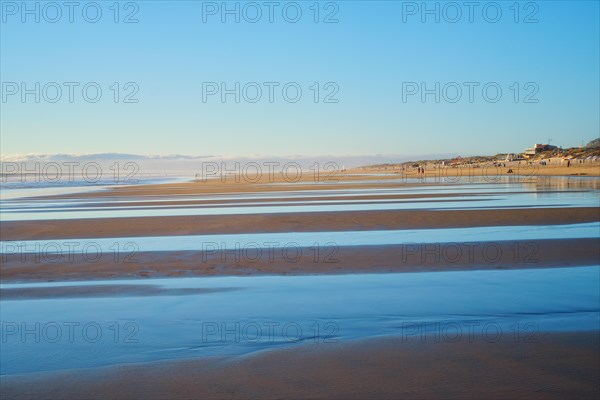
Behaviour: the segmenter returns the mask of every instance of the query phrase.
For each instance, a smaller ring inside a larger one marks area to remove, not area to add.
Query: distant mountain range
[[[419,159],[454,158],[456,153],[413,155],[389,154],[342,156],[323,155],[319,156],[306,156],[300,155],[280,156],[258,155],[240,157],[213,155],[202,155],[196,156],[176,154],[154,155],[146,155],[122,153],[98,153],[95,154],[0,154],[0,161],[3,165],[1,172],[8,172],[12,169],[17,168],[28,171],[35,170],[37,163],[40,169],[56,163],[62,166],[74,165],[76,169],[88,163],[95,163],[107,169],[118,163],[121,169],[126,163],[135,163],[139,169],[139,174],[193,174],[198,173],[209,163],[217,166],[222,169],[233,170],[246,167],[251,168],[255,163],[264,168],[268,165],[275,170],[280,170],[287,164],[291,164],[304,170],[313,169],[317,166],[321,169],[328,163],[331,169],[331,162],[338,169],[350,168],[373,164],[396,163]]]

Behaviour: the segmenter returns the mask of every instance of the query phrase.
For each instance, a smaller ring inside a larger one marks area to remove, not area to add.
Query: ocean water
[[[34,176],[23,176],[19,175],[14,177],[2,175],[0,179],[0,200],[9,200],[35,197],[84,193],[105,190],[115,186],[128,186],[148,184],[171,183],[188,181],[188,178],[176,177],[152,176],[137,177],[134,179],[124,179],[120,180],[110,179],[71,179],[62,177],[57,180],[52,180],[45,177],[42,178]]]
[[[600,330],[600,266],[530,270],[482,271],[319,276],[273,276],[188,278],[95,282],[0,285],[0,289],[70,287],[124,284],[131,285],[149,285],[167,292],[163,295],[125,295],[98,298],[92,297],[50,299],[4,300],[0,303],[2,351],[0,355],[0,373],[5,375],[74,368],[85,368],[128,363],[223,355],[237,355],[307,343],[327,344],[332,342],[384,336],[419,337],[426,341],[466,341],[476,335],[492,343],[502,337],[521,343],[536,339],[541,332]]]

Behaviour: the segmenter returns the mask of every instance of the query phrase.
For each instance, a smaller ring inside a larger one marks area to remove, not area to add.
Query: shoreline
[[[109,257],[92,262],[75,253],[75,258],[36,262],[19,258],[25,253],[5,251],[0,268],[0,283],[144,278],[154,277],[284,275],[374,273],[486,269],[493,268],[521,268],[590,265],[600,259],[600,247],[592,240],[560,239],[562,240],[499,241],[503,257],[491,264],[480,254],[468,261],[464,257],[438,262],[418,260],[413,253],[402,264],[396,261],[403,256],[397,246],[353,245],[339,247],[334,255],[341,260],[336,263],[326,263],[321,253],[316,263],[307,256],[296,262],[291,262],[280,255],[270,261],[263,258],[254,263],[243,257],[241,261],[221,258],[222,254],[211,254],[198,251],[153,251],[133,252],[135,263],[124,263],[122,258],[116,261]],[[545,226],[600,222],[600,202],[597,207],[531,207],[463,210],[437,209],[326,211],[284,212],[247,214],[118,217],[102,218],[13,221],[3,221],[0,225],[0,233],[3,242],[92,239],[112,238],[123,241],[144,237],[299,232],[329,232],[341,234],[348,231],[372,231],[516,226]],[[149,196],[166,210],[183,205],[193,207],[230,206],[229,202],[240,202],[225,196],[287,191],[291,185],[240,184],[228,183],[206,185],[189,182],[114,188],[108,191],[72,195],[71,200],[93,200],[91,204],[82,204],[81,208],[97,205],[108,210],[119,203],[115,198],[123,200],[122,210],[136,210]],[[418,193],[374,193],[370,195],[353,193],[340,197],[327,197],[331,189],[358,189],[387,188],[417,190],[424,185],[431,186],[432,182],[414,183],[382,182],[379,176],[353,176],[348,185],[313,184],[308,186],[313,192],[305,198],[286,195],[278,199],[260,199],[246,196],[245,201],[258,207],[257,201],[264,204],[326,200],[335,204],[339,198],[350,201],[362,200],[407,201],[426,204],[441,197],[467,202],[491,194],[467,188],[464,193],[431,193],[426,190]],[[586,193],[591,185],[557,186],[552,181],[550,185],[523,192],[512,190],[502,191],[492,189],[492,195],[500,197],[535,194]],[[524,254],[510,260],[511,245],[534,246],[540,259],[530,265],[523,263]],[[197,196],[193,199],[176,199],[179,194]],[[450,183],[438,183],[434,187],[453,188]],[[225,198],[210,199],[214,193],[221,193]],[[593,179],[591,187],[595,190],[600,179]],[[497,244],[481,238],[484,244]],[[123,257],[131,254],[124,249]],[[44,199],[57,199],[53,196]]]
[[[600,223],[600,204],[595,205],[600,180],[571,180],[512,187],[495,186],[493,196],[512,200],[495,203],[499,208],[429,210],[441,196],[457,200],[460,208],[485,195],[486,184],[464,186],[461,194],[438,194],[453,188],[451,183],[401,183],[395,179],[360,176],[346,184],[211,184],[186,183],[119,187],[107,191],[46,198],[16,203],[16,212],[30,207],[78,209],[96,205],[103,209],[124,208],[126,217],[51,220],[3,221],[0,227],[3,242],[107,239],[105,244],[133,241],[138,237],[144,251],[104,254],[101,259],[88,259],[79,251],[67,259],[35,261],[34,253],[3,254],[0,270],[0,298],[5,313],[18,322],[21,309],[30,309],[30,319],[74,322],[83,325],[85,319],[139,320],[148,336],[139,337],[146,349],[122,349],[143,357],[107,357],[98,363],[68,364],[74,366],[109,364],[98,367],[0,375],[0,397],[15,399],[43,398],[50,399],[108,398],[181,399],[312,398],[317,399],[464,398],[596,398],[600,393],[600,331],[575,331],[596,327],[597,306],[590,304],[600,259],[598,237],[574,238],[572,223]],[[297,343],[246,344],[222,339],[219,345],[202,342],[192,328],[230,312],[234,321],[281,321],[280,313],[302,322],[308,316],[342,321],[356,319],[369,330],[361,339],[352,339],[352,324],[337,343],[324,342],[328,332],[321,332]],[[418,209],[396,210],[283,212],[250,214],[161,216],[133,216],[126,211],[139,209],[150,199],[168,210],[180,206],[228,206],[235,195],[254,203],[259,195],[284,196],[275,202],[338,201],[326,195],[357,189],[343,200],[415,201]],[[190,247],[181,236],[257,233],[283,241],[281,233],[301,233],[301,259],[291,259],[280,251],[257,258],[239,250],[206,251],[206,247]],[[66,368],[53,351],[96,359],[94,343],[79,340],[35,351],[37,343],[13,336],[15,346],[2,358],[9,372]],[[406,335],[403,324],[422,324],[441,312],[440,324],[500,321],[504,328],[518,324],[517,332],[507,332],[495,341],[476,333],[474,340],[463,331],[460,339],[431,340],[431,332]],[[423,243],[371,245],[365,233],[378,230],[383,243],[394,243],[387,230],[433,230],[408,234],[401,237]],[[327,242],[349,231],[359,231],[345,246],[314,252],[315,231]],[[361,189],[416,189],[418,195],[374,193],[365,197]],[[540,326],[555,329],[564,322],[584,319],[585,324],[565,326],[573,331],[537,331]],[[290,276],[286,278],[256,278],[254,283],[278,281],[265,289],[253,289],[251,277]],[[539,227],[544,231],[559,239],[531,239]],[[482,227],[483,234],[462,235],[460,228]],[[109,354],[125,343],[97,344]],[[306,198],[285,194],[291,190],[312,190]],[[459,228],[457,232],[430,235],[443,228]],[[476,307],[487,296],[494,296],[485,309]],[[170,329],[177,330],[180,339],[168,342]],[[512,202],[520,189],[534,192]],[[281,298],[285,312],[270,310]],[[248,352],[231,356],[235,346],[243,346]],[[9,366],[23,361],[30,367],[10,370]],[[218,281],[185,278],[232,277]],[[418,275],[448,271],[466,271],[454,274]],[[43,365],[44,356],[60,361]],[[350,274],[392,274],[378,277]],[[543,298],[558,294],[554,303]],[[305,304],[313,307],[295,314]],[[143,243],[142,237],[160,237]],[[557,225],[566,225],[565,230],[556,232]],[[508,270],[531,270],[513,274]],[[531,232],[518,228],[530,225]],[[157,281],[170,278],[182,281]]]
[[[198,181],[192,175],[186,182],[149,184],[111,185],[105,190],[94,191],[92,185],[89,192],[43,196],[43,198],[69,199],[76,198],[127,196],[160,196],[165,194],[178,195],[212,194],[253,193],[262,192],[268,187],[268,191],[279,192],[294,190],[324,190],[366,188],[384,188],[394,185],[417,188],[426,185],[445,186],[459,184],[490,184],[504,182],[507,178],[514,183],[525,182],[532,184],[547,184],[547,180],[557,179],[562,180],[573,178],[600,182],[600,165],[589,165],[584,168],[571,166],[569,172],[566,167],[545,167],[539,171],[530,170],[508,174],[504,169],[492,172],[483,168],[460,167],[456,168],[446,168],[443,173],[438,170],[425,169],[425,175],[419,175],[414,171],[406,172],[390,168],[374,168],[339,171],[332,175],[316,176],[314,172],[306,172],[296,179],[286,178],[278,174],[274,176],[262,176],[256,180],[254,176],[234,175],[226,175]]]

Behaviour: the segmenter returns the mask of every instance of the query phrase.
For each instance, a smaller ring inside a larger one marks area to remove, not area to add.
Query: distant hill
[[[493,156],[472,156],[452,158],[416,159],[409,161],[399,161],[392,163],[387,163],[366,165],[360,168],[391,169],[397,169],[406,166],[415,166],[431,163],[438,164],[444,161],[448,166],[455,162],[461,165],[476,164],[482,164],[496,162],[505,162],[507,155],[499,153]],[[563,157],[575,159],[583,159],[591,157],[600,157],[600,138],[590,141],[584,148],[576,147],[564,149],[562,148],[557,148],[540,152],[527,160],[532,161],[539,161],[550,158],[559,157]]]
[[[587,143],[588,144],[584,147],[589,148],[600,148],[600,138],[597,138]]]

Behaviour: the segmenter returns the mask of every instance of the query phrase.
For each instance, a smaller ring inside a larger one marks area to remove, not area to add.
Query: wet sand
[[[405,258],[400,246],[356,246],[328,249],[316,259],[308,248],[300,260],[292,263],[278,255],[274,258],[261,257],[255,262],[235,256],[223,259],[223,254],[209,254],[196,251],[135,253],[129,258],[115,261],[110,253],[92,263],[76,253],[73,259],[34,263],[30,254],[25,261],[16,255],[4,256],[0,268],[0,280],[4,282],[49,281],[151,277],[274,274],[326,274],[370,272],[436,271],[459,269],[518,268],[588,265],[596,265],[600,257],[598,244],[592,240],[543,240],[517,244],[522,248],[530,245],[516,257],[511,241],[500,242],[502,257],[491,264],[479,251],[472,257],[456,257],[439,254],[421,260],[419,254],[410,254]],[[3,241],[111,238],[128,238],[157,236],[220,234],[310,232],[332,232],[411,229],[460,228],[493,226],[560,225],[600,221],[600,207],[538,208],[524,207],[505,209],[450,210],[392,210],[279,213],[263,213],[239,215],[202,215],[15,221],[7,221],[0,223],[0,234]],[[315,184],[305,177],[306,182],[275,184],[236,182],[233,176],[224,183],[218,181],[120,187],[105,191],[75,194],[66,197],[76,200],[83,198],[102,208],[117,204],[114,199],[125,200],[121,208],[134,210],[150,197],[166,207],[176,207],[182,205],[223,206],[238,199],[202,199],[202,196],[276,192],[283,190],[314,190],[307,198],[297,198],[284,194],[277,201],[304,201],[326,199],[322,194],[331,194],[330,189],[416,188],[433,183],[399,183],[393,174],[384,176],[344,175],[344,182]],[[459,202],[477,198],[486,193],[476,190],[489,185],[481,183],[460,193],[377,194],[373,196],[358,194],[342,197],[346,200],[413,200],[417,202],[435,202],[439,197],[450,196]],[[594,187],[595,181],[587,181],[576,190]],[[565,190],[551,186],[538,188],[540,194],[551,187],[553,192]],[[192,200],[177,197],[182,193],[200,197]],[[275,200],[250,198],[243,199],[250,202]],[[453,186],[444,182],[434,185],[442,187]],[[525,256],[535,253],[533,262]],[[512,192],[503,190],[502,195],[509,196]]]
[[[53,372],[0,376],[0,398],[17,399],[143,398],[147,399],[300,398],[349,399],[430,398],[596,398],[600,395],[599,332],[572,333],[540,333],[515,340],[510,332],[495,344],[476,336],[472,342],[464,334],[458,342],[436,341],[432,337],[386,338],[334,343],[308,343],[277,350],[276,346],[243,356],[223,356]],[[463,250],[459,257],[453,250],[445,251],[447,243],[435,243],[433,253],[399,245],[377,246],[351,246],[323,250],[317,257],[312,249],[302,248],[302,258],[292,261],[279,252],[253,260],[238,251],[216,252],[184,251],[134,253],[116,261],[110,253],[93,262],[76,253],[70,260],[36,261],[33,255],[5,255],[0,266],[0,283],[116,280],[112,283],[85,286],[13,287],[0,289],[2,304],[17,306],[29,299],[43,299],[51,305],[53,299],[102,298],[124,296],[182,296],[209,293],[214,289],[166,289],[152,284],[152,279],[137,285],[118,283],[117,279],[170,277],[331,274],[446,271],[597,266],[600,261],[600,246],[596,238],[479,242],[479,249],[494,244],[501,255],[490,260],[489,252]],[[600,221],[600,207],[554,208],[527,208],[460,210],[405,210],[289,213],[238,215],[87,219],[2,222],[0,232],[3,241],[96,238],[181,235],[284,232],[326,232],[534,225],[559,225]],[[127,200],[129,209],[147,205],[142,201],[155,196],[164,206],[201,205],[222,206],[237,200],[192,200],[177,197],[305,190],[389,188],[418,188],[426,183],[391,183],[399,177],[392,174],[382,177],[351,176],[344,183],[284,182],[278,185],[239,183],[190,183],[125,187],[99,192],[58,196],[54,198],[97,200],[99,207],[118,206],[117,201]],[[424,193],[417,195],[344,196],[344,200],[397,200],[436,201],[440,195]],[[285,195],[275,201],[308,200]],[[317,192],[308,199],[315,201],[324,198]],[[476,188],[467,194],[477,199]],[[240,290],[230,287],[217,290]]]
[[[7,399],[107,399],[192,399],[255,399],[299,398],[306,399],[389,399],[393,398],[500,399],[596,399],[600,394],[600,365],[598,361],[600,337],[598,332],[561,333],[538,333],[516,337],[507,331],[496,343],[479,335],[470,337],[466,332],[456,338],[440,336],[438,343],[432,334],[348,342],[308,344],[280,350],[268,350],[244,356],[211,358],[127,365],[90,369],[0,377],[0,396]]]
[[[0,272],[0,282],[43,282],[199,276],[297,275],[318,274],[415,272],[431,272],[440,271],[595,266],[600,262],[600,246],[596,238],[584,239],[532,240],[466,243],[451,243],[369,246],[339,246],[323,247],[317,252],[312,248],[296,248],[292,257],[280,250],[249,252],[243,249],[222,251],[216,250],[208,252],[196,251],[146,252],[132,253],[115,261],[114,254],[104,254],[98,259],[86,259],[79,253],[63,256],[60,260],[38,258],[29,253],[24,260],[20,254],[5,255]]]
[[[3,222],[0,226],[1,240],[27,240],[156,236],[204,234],[258,233],[265,232],[294,232],[409,229],[477,227],[486,226],[536,225],[551,225],[570,224],[600,221],[600,206],[572,208],[531,208],[475,210],[403,210],[277,213],[241,215],[223,215],[117,218],[25,221]]]

